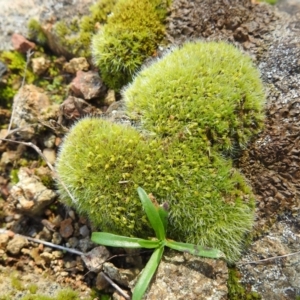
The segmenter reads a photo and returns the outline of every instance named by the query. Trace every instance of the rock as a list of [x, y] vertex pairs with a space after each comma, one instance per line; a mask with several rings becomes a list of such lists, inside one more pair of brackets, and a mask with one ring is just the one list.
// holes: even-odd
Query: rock
[[35, 125], [43, 116], [49, 109], [50, 103], [48, 96], [44, 93], [43, 89], [37, 87], [33, 85], [26, 85], [22, 88], [21, 88], [15, 96], [13, 101], [14, 105], [13, 104], [14, 112], [12, 122], [17, 127], [23, 129], [18, 131], [19, 136], [23, 140], [30, 140], [33, 136], [37, 130], [37, 125]]
[[62, 123], [68, 121], [74, 121], [84, 116], [88, 115], [101, 114], [101, 112], [91, 105], [82, 99], [71, 96], [68, 97], [68, 98], [64, 100], [60, 107], [60, 123]]
[[[11, 40], [12, 33], [16, 32], [26, 37], [28, 32], [27, 25], [29, 19], [33, 18], [39, 21], [43, 27], [50, 27], [51, 23], [55, 22], [55, 20], [69, 19], [74, 16], [81, 16], [87, 13], [90, 5], [94, 3], [92, 0], [79, 0], [59, 2], [55, 0], [50, 0], [46, 2], [39, 0], [16, 0], [12, 2], [10, 1], [1, 0], [0, 25], [0, 50], [8, 50], [12, 49]], [[52, 51], [59, 47], [57, 44], [59, 42], [53, 38]]]
[[96, 279], [96, 283], [95, 284], [97, 289], [101, 291], [102, 290], [104, 290], [106, 288], [110, 285], [103, 275], [103, 272], [99, 272]]
[[56, 199], [57, 195], [54, 191], [49, 189], [42, 184], [40, 180], [37, 176], [33, 175], [32, 171], [25, 167], [21, 167], [18, 173], [19, 182], [11, 188], [11, 197], [18, 202], [16, 208], [23, 213], [36, 216], [37, 215], [41, 215], [44, 211], [45, 208], [49, 205]]
[[[155, 278], [146, 293], [143, 299], [148, 300], [169, 300], [178, 299], [201, 300], [226, 300], [228, 291], [227, 288], [228, 270], [226, 264], [223, 260], [216, 260], [196, 257], [187, 253], [182, 254], [174, 251], [170, 251], [165, 253], [156, 273]], [[133, 282], [132, 281], [130, 287], [134, 287]]]
[[15, 235], [12, 240], [8, 242], [7, 249], [11, 254], [16, 255], [20, 253], [22, 249], [22, 248], [26, 247], [28, 243], [26, 239], [23, 237]]
[[88, 100], [99, 97], [103, 96], [106, 90], [106, 88], [98, 73], [94, 71], [82, 72], [84, 71], [77, 71], [76, 76], [73, 80], [70, 85], [70, 88], [73, 92], [75, 97], [83, 97], [83, 99]]
[[168, 41], [172, 44], [181, 44], [188, 40], [205, 38], [211, 40], [223, 40], [243, 44], [244, 47], [249, 49], [256, 46], [257, 43], [261, 43], [265, 34], [271, 31], [272, 27], [272, 22], [276, 20], [277, 16], [272, 6], [263, 4], [257, 4], [256, 1], [244, 0], [233, 0], [229, 1], [217, 0], [198, 0], [194, 1], [184, 0], [174, 0], [171, 5], [167, 19], [167, 31], [166, 33]]
[[57, 232], [54, 232], [52, 238], [51, 242], [58, 245], [61, 244], [62, 240], [62, 236]]
[[79, 232], [80, 233], [82, 237], [86, 237], [89, 236], [90, 232], [90, 231], [86, 225], [84, 225], [80, 227]]
[[1, 157], [0, 164], [0, 165], [5, 166], [9, 164], [12, 164], [17, 161], [20, 157], [20, 153], [17, 151], [6, 151], [8, 152], [3, 152]]
[[76, 74], [77, 71], [88, 71], [89, 67], [90, 67], [85, 57], [77, 57], [79, 58], [74, 58], [72, 59], [68, 62], [64, 64], [63, 70], [64, 70], [69, 73], [74, 74]]
[[55, 142], [56, 136], [54, 134], [50, 134], [46, 136], [43, 139], [43, 143], [46, 148], [54, 148], [55, 146]]
[[299, 133], [300, 129], [300, 123], [299, 119], [300, 113], [300, 93], [299, 82], [300, 56], [299, 35], [300, 31], [297, 27], [299, 23], [299, 14], [292, 18], [288, 16], [282, 18], [276, 26], [277, 30], [273, 32], [274, 37], [278, 37], [270, 46], [267, 52], [262, 55], [259, 65], [263, 79], [268, 86], [268, 94], [266, 106], [266, 118], [264, 131], [247, 148], [243, 153], [239, 161], [239, 167], [251, 183], [257, 199], [257, 218], [256, 227], [258, 231], [267, 229], [272, 224], [279, 214], [285, 211], [298, 212], [300, 205], [300, 163], [299, 159], [300, 143]]
[[114, 281], [123, 286], [128, 286], [130, 281], [132, 281], [136, 276], [139, 272], [138, 269], [124, 269], [115, 267], [112, 263], [108, 262], [105, 262], [103, 265], [103, 269], [106, 275], [108, 276]]
[[0, 236], [0, 248], [5, 249], [8, 243], [9, 239], [9, 234], [7, 233], [1, 233]]
[[[284, 299], [295, 299], [299, 296], [300, 276], [300, 238], [298, 225], [300, 221], [300, 214], [294, 217], [287, 215], [280, 221], [272, 226], [269, 233], [257, 241], [253, 242], [246, 254], [238, 264], [240, 273], [242, 274], [241, 282], [246, 286], [261, 295], [263, 299], [281, 300]], [[254, 263], [253, 262], [263, 259], [273, 258], [282, 255], [286, 255], [286, 257], [269, 260], [264, 262]], [[294, 255], [290, 254], [298, 253]]]
[[65, 238], [69, 238], [73, 234], [74, 230], [72, 223], [72, 219], [70, 218], [63, 220], [60, 224], [60, 228], [59, 232], [62, 237]]
[[72, 248], [76, 248], [78, 244], [79, 241], [78, 240], [76, 237], [71, 237], [68, 239], [67, 246], [67, 247]]
[[94, 248], [90, 251], [81, 256], [82, 259], [89, 270], [96, 273], [100, 272], [102, 270], [103, 264], [111, 255], [107, 248], [103, 246], [99, 246]]
[[108, 106], [108, 107], [115, 102], [116, 102], [116, 98], [115, 91], [113, 90], [109, 90], [111, 89], [108, 90], [103, 102], [103, 105]]
[[89, 250], [92, 249], [92, 248], [94, 245], [91, 241], [89, 237], [85, 237], [85, 238], [79, 240], [79, 243], [78, 248], [84, 253], [85, 253]]
[[33, 58], [31, 59], [33, 72], [38, 75], [41, 75], [46, 72], [49, 68], [52, 62], [44, 57], [39, 57], [37, 58]]
[[14, 50], [15, 50], [21, 53], [25, 53], [29, 50], [33, 50], [35, 47], [35, 43], [29, 41], [24, 37], [21, 35], [17, 33], [14, 33], [12, 36], [12, 43]]
[[54, 164], [56, 160], [56, 153], [54, 149], [45, 148], [42, 152], [48, 162], [52, 165], [54, 165]]

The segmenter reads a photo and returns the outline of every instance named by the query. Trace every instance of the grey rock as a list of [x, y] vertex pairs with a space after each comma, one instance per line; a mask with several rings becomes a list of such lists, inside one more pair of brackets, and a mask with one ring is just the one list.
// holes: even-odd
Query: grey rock
[[42, 24], [49, 25], [54, 22], [65, 19], [69, 19], [75, 15], [78, 16], [88, 13], [88, 7], [95, 1], [89, 0], [59, 1], [55, 0], [44, 1], [40, 0], [13, 0], [15, 1], [0, 0], [0, 5], [1, 9], [0, 14], [0, 50], [12, 50], [11, 39], [13, 33], [18, 33], [24, 36], [27, 36], [27, 24], [30, 19], [33, 18], [37, 20]]
[[[170, 251], [165, 253], [156, 273], [155, 278], [143, 299], [148, 300], [171, 300], [175, 299], [204, 300], [226, 300], [228, 291], [227, 288], [228, 270], [225, 262], [221, 260], [206, 259], [193, 256], [187, 253], [181, 253], [173, 251]], [[135, 282], [131, 282], [131, 287], [134, 287]]]
[[118, 268], [111, 263], [109, 262], [105, 262], [103, 265], [103, 269], [105, 273], [106, 274], [114, 281], [123, 286], [128, 286], [130, 281], [132, 281], [136, 276], [139, 272], [138, 269], [126, 269]]
[[[103, 264], [111, 255], [107, 248], [103, 246], [99, 246], [81, 256], [81, 257], [88, 269], [93, 272], [99, 272], [102, 270]], [[98, 284], [101, 286], [103, 285], [103, 276], [101, 276], [96, 280], [99, 280]]]
[[[239, 263], [239, 269], [242, 275], [242, 283], [248, 286], [252, 286], [252, 291], [255, 291], [261, 295], [263, 300], [270, 300], [295, 299], [300, 296], [300, 238], [298, 225], [300, 220], [300, 214], [295, 217], [288, 215], [281, 221], [274, 224], [267, 235], [253, 243], [248, 252]], [[263, 259], [271, 259], [262, 262], [252, 263]], [[278, 256], [285, 256], [281, 258]]]
[[36, 125], [39, 121], [39, 120], [43, 119], [43, 115], [47, 114], [51, 105], [51, 103], [48, 97], [41, 88], [39, 88], [33, 85], [26, 85], [22, 88], [21, 88], [15, 96], [13, 102], [13, 106], [14, 112], [12, 120], [12, 124], [18, 128], [23, 129], [18, 131], [18, 134], [22, 140], [30, 140], [38, 129], [38, 125]]

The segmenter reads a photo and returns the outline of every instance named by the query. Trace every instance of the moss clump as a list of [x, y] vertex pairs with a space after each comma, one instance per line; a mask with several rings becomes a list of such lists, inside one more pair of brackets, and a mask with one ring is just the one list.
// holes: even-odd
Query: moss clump
[[[22, 54], [16, 51], [4, 51], [0, 53], [0, 60], [8, 67], [8, 72], [1, 78], [0, 83], [0, 106], [7, 108], [11, 108], [13, 98], [18, 91], [21, 85], [24, 74], [26, 63], [26, 57]], [[26, 71], [26, 82], [30, 84], [36, 79], [36, 77], [29, 68]]]
[[228, 289], [228, 299], [231, 300], [260, 300], [261, 296], [256, 292], [249, 292], [240, 282], [240, 275], [237, 269], [233, 268], [229, 268]]
[[119, 0], [113, 9], [111, 15], [107, 20], [107, 24], [93, 37], [92, 44], [92, 54], [95, 65], [99, 67], [104, 82], [112, 89], [118, 90], [125, 84], [131, 81], [133, 75], [142, 64], [146, 58], [153, 56], [159, 44], [163, 39], [165, 27], [163, 23], [166, 15], [168, 1], [154, 0]]
[[[59, 291], [55, 297], [51, 296], [41, 295], [40, 294], [36, 295], [29, 294], [23, 297], [21, 300], [78, 300], [82, 299], [77, 292], [70, 289], [66, 289]], [[87, 298], [84, 299], [86, 300], [90, 300], [93, 298], [89, 297]]]
[[263, 124], [264, 92], [259, 72], [254, 66], [250, 58], [231, 45], [223, 42], [191, 42], [185, 44], [180, 48], [176, 48], [160, 60], [140, 72], [136, 77], [133, 83], [125, 89], [124, 94], [129, 114], [142, 122], [143, 128], [154, 133], [159, 137], [174, 136], [178, 135], [187, 140], [195, 139], [206, 142], [208, 149], [215, 149], [232, 153], [232, 151], [246, 145], [250, 138], [261, 130]]
[[90, 57], [90, 45], [93, 34], [97, 31], [97, 27], [101, 24], [105, 23], [108, 16], [111, 12], [118, 0], [103, 0], [97, 2], [90, 7], [90, 14], [80, 17], [75, 17], [68, 21], [64, 20], [56, 23], [54, 27], [54, 32], [57, 36], [61, 44], [71, 55], [76, 56]]
[[47, 38], [39, 22], [35, 19], [30, 19], [27, 25], [28, 31], [28, 38], [35, 41], [36, 42], [41, 45], [45, 45], [47, 42]]
[[168, 237], [178, 240], [218, 248], [226, 254], [229, 261], [237, 260], [245, 232], [251, 229], [253, 218], [253, 201], [250, 189], [245, 183], [243, 177], [233, 169], [230, 162], [215, 154], [208, 155], [199, 148], [199, 143], [191, 143], [188, 147], [178, 139], [155, 139], [143, 136], [133, 128], [110, 123], [101, 119], [83, 119], [76, 124], [65, 139], [58, 158], [56, 169], [60, 178], [65, 184], [76, 199], [76, 203], [72, 203], [63, 187], [59, 185], [60, 192], [65, 203], [76, 208], [79, 212], [88, 215], [92, 222], [101, 230], [129, 236], [148, 237], [153, 235], [141, 206], [136, 190], [137, 186], [142, 186], [147, 191], [152, 192], [160, 202], [168, 201], [170, 207], [170, 215], [168, 233]]

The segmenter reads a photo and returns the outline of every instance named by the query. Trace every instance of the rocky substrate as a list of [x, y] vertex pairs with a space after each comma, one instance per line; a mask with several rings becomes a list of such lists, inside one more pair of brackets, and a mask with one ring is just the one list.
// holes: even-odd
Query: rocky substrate
[[[94, 229], [86, 218], [60, 204], [54, 183], [55, 175], [41, 157], [45, 158], [50, 165], [55, 163], [57, 151], [64, 135], [75, 121], [85, 115], [92, 115], [107, 118], [114, 122], [129, 122], [123, 111], [123, 103], [120, 95], [106, 88], [97, 72], [85, 58], [67, 59], [59, 56], [54, 62], [64, 76], [63, 86], [67, 89], [61, 105], [54, 102], [49, 91], [31, 84], [25, 84], [14, 98], [14, 116], [8, 108], [0, 108], [1, 137], [14, 140], [0, 142], [1, 159], [0, 164], [0, 219], [3, 230], [0, 234], [0, 299], [21, 299], [24, 295], [32, 293], [30, 286], [33, 282], [39, 287], [36, 292], [54, 297], [57, 291], [70, 287], [78, 292], [79, 299], [100, 299], [99, 292], [91, 293], [92, 287], [117, 299], [125, 299], [150, 254], [147, 250], [137, 253], [120, 249], [105, 249], [90, 242], [90, 234]], [[300, 6], [299, 1], [281, 1], [278, 6], [281, 12], [265, 4], [259, 5], [253, 1], [193, 1], [174, 0], [168, 19], [167, 36], [170, 43], [179, 44], [194, 38], [231, 41], [252, 55], [261, 71], [268, 95], [266, 106], [266, 122], [264, 131], [254, 140], [236, 161], [236, 166], [240, 168], [253, 188], [257, 200], [256, 221], [253, 233], [254, 239], [239, 262], [235, 266], [239, 274], [239, 280], [243, 285], [232, 299], [244, 299], [248, 294], [263, 299], [294, 299], [300, 295], [299, 268], [299, 221], [299, 190], [300, 163], [299, 156], [299, 97], [299, 34]], [[198, 258], [185, 254], [166, 252], [152, 285], [144, 299], [228, 299], [228, 268], [225, 262]], [[53, 2], [26, 1], [19, 5], [0, 0], [0, 4], [4, 4], [0, 19], [2, 38], [6, 41], [0, 44], [7, 47], [13, 33], [22, 33], [14, 36], [14, 48], [20, 51], [34, 47], [24, 38], [27, 19], [33, 16], [45, 22], [54, 22], [74, 13], [84, 14], [90, 2], [86, 1], [70, 5]], [[53, 64], [49, 57], [38, 52], [31, 58], [34, 75], [45, 74]], [[125, 291], [123, 297], [108, 283], [104, 276], [108, 276]], [[54, 244], [52, 246], [28, 240], [20, 234]], [[16, 125], [14, 131], [7, 136], [9, 122]], [[55, 245], [75, 250], [70, 253], [62, 249], [56, 249]]]

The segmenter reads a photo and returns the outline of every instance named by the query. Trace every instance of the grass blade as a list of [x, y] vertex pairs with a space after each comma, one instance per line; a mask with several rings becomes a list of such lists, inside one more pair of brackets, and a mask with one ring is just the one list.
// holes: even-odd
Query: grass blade
[[193, 255], [198, 256], [210, 258], [225, 258], [225, 254], [219, 250], [211, 248], [206, 247], [202, 247], [198, 245], [191, 244], [178, 242], [174, 241], [166, 240], [165, 245], [170, 248], [174, 249], [178, 251], [185, 252], [189, 253]]
[[128, 237], [117, 235], [112, 234], [104, 232], [93, 232], [92, 235], [91, 240], [96, 243], [99, 244], [106, 246], [116, 247], [131, 248], [146, 248], [150, 249], [157, 248], [160, 244], [161, 243], [157, 240], [148, 240], [137, 238]]
[[153, 229], [154, 229], [156, 236], [159, 240], [164, 240], [165, 238], [166, 232], [165, 234], [165, 229], [160, 216], [158, 210], [152, 202], [144, 190], [140, 187], [138, 187], [138, 193], [146, 214]]
[[164, 250], [164, 246], [160, 246], [162, 247], [157, 248], [153, 253], [147, 264], [143, 270], [141, 275], [133, 291], [132, 300], [141, 300], [145, 292], [148, 287], [151, 280], [159, 264]]

